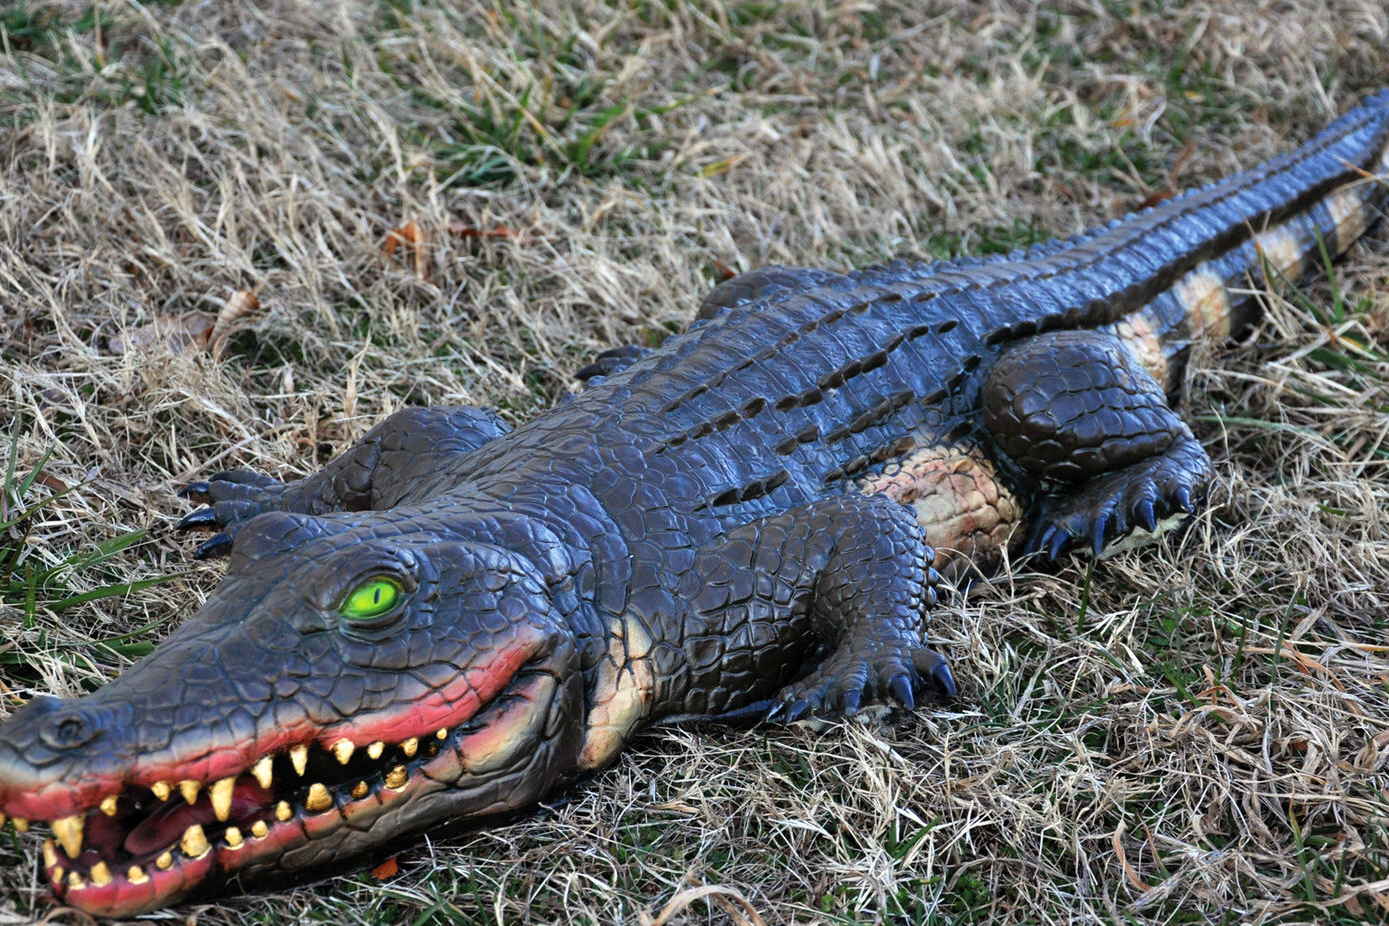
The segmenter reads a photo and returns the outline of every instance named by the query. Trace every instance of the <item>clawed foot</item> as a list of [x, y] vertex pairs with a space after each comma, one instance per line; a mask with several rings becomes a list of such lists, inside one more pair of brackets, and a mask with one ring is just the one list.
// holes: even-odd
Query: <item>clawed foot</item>
[[835, 717], [854, 715], [865, 702], [885, 701], [889, 697], [908, 710], [915, 709], [918, 692], [931, 691], [946, 698], [955, 698], [957, 690], [953, 675], [944, 657], [923, 645], [879, 644], [877, 654], [871, 661], [860, 658], [853, 647], [841, 646], [807, 677], [784, 688], [766, 715], [766, 720], [791, 723], [810, 716]]
[[239, 469], [216, 473], [204, 481], [191, 483], [178, 490], [178, 495], [204, 505], [180, 519], [174, 527], [178, 532], [201, 531], [217, 531], [214, 535], [195, 549], [193, 557], [200, 560], [225, 555], [230, 552], [235, 527], [263, 511], [278, 508], [275, 502], [285, 489], [284, 484], [272, 478], [250, 470]]
[[1111, 545], [1137, 527], [1156, 533], [1160, 524], [1194, 513], [1204, 502], [1210, 479], [1209, 461], [1200, 445], [1193, 440], [1174, 446], [1164, 454], [1087, 482], [1071, 495], [1054, 500], [1044, 508], [1033, 529], [1024, 553], [1044, 555], [1053, 561], [1068, 550], [1086, 543], [1097, 558]]

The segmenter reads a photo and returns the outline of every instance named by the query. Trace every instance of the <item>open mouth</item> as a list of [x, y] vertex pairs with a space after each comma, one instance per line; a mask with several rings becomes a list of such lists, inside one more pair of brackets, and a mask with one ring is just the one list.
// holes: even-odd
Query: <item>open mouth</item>
[[[417, 790], [437, 791], [468, 771], [508, 764], [528, 743], [555, 689], [554, 677], [542, 671], [523, 671], [491, 702], [458, 725], [393, 742], [378, 740], [359, 745], [343, 737], [326, 746], [317, 742], [303, 743], [263, 756], [241, 772], [209, 782], [187, 779], [128, 785], [87, 811], [48, 821], [53, 835], [43, 846], [45, 871], [55, 897], [89, 911], [109, 915], [139, 912], [176, 901], [217, 871], [233, 872], [259, 860], [262, 865], [285, 865], [295, 849], [353, 822], [362, 826], [414, 797]], [[32, 821], [14, 818], [17, 829], [26, 830]], [[313, 864], [307, 859], [291, 867]]]
[[98, 808], [49, 822], [54, 837], [44, 842], [44, 866], [55, 894], [75, 901], [77, 892], [109, 894], [111, 899], [162, 896], [202, 879], [216, 857], [222, 869], [241, 867], [240, 853], [254, 856], [301, 841], [315, 829], [314, 818], [333, 819], [367, 807], [393, 803], [419, 775], [419, 768], [470, 731], [466, 725], [453, 731], [444, 728], [424, 740], [413, 736], [398, 743], [376, 741], [359, 748], [345, 738], [329, 748], [305, 743], [278, 754], [264, 756], [243, 773], [206, 783], [190, 779], [155, 782], [151, 787], [131, 786], [102, 800]]

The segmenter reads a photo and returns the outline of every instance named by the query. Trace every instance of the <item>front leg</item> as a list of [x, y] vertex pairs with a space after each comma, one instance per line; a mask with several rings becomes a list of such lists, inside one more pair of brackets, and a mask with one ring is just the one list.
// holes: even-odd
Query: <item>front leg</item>
[[182, 488], [178, 494], [206, 505], [179, 520], [176, 530], [217, 530], [217, 534], [200, 546], [194, 554], [199, 559], [229, 551], [236, 528], [264, 510], [316, 514], [335, 511], [384, 510], [395, 506], [412, 488], [493, 439], [506, 433], [510, 428], [491, 410], [465, 406], [449, 406], [433, 408], [408, 408], [391, 415], [317, 473], [285, 483], [247, 469], [222, 472]]
[[[701, 551], [693, 568], [703, 584], [692, 603], [699, 629], [685, 642], [693, 664], [704, 670], [691, 686], [702, 703], [707, 691], [745, 687], [745, 683], [779, 686], [769, 717], [793, 721], [809, 714], [828, 716], [853, 714], [865, 699], [881, 701], [890, 696], [909, 708], [915, 705], [915, 692], [930, 684], [952, 697], [956, 686], [945, 660], [926, 645], [925, 612], [935, 601], [938, 575], [930, 565], [934, 557], [910, 508], [881, 496], [842, 495], [823, 499], [740, 527]], [[787, 658], [817, 651], [826, 652], [817, 665], [786, 665]], [[717, 650], [720, 660], [705, 659], [705, 651]]]

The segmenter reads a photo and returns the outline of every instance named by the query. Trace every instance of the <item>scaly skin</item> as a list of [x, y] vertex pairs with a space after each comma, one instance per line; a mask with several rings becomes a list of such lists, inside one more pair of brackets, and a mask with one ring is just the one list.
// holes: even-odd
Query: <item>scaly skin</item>
[[955, 682], [923, 633], [939, 574], [991, 568], [1007, 548], [1054, 557], [1077, 543], [1100, 553], [1137, 526], [1149, 530], [1202, 504], [1210, 469], [1204, 451], [1169, 405], [1192, 341], [1236, 332], [1253, 312], [1246, 279], [1300, 274], [1325, 245], [1342, 252], [1383, 205], [1389, 161], [1389, 93], [1379, 93], [1298, 151], [1087, 235], [998, 259], [884, 267], [849, 273], [775, 267], [734, 278], [709, 295], [692, 330], [653, 352], [623, 348], [585, 370], [586, 392], [512, 432], [481, 409], [410, 410], [388, 419], [319, 475], [286, 485], [247, 471], [219, 474], [186, 490], [203, 503], [181, 526], [216, 530], [199, 555], [230, 553], [226, 578], [199, 613], [118, 681], [81, 700], [40, 699], [14, 714], [0, 739], [0, 813], [53, 822], [45, 866], [57, 899], [97, 914], [129, 914], [272, 874], [296, 876], [454, 818], [476, 818], [520, 807], [613, 758], [637, 731], [664, 718], [847, 715], [869, 700], [913, 703], [929, 687], [953, 695]]

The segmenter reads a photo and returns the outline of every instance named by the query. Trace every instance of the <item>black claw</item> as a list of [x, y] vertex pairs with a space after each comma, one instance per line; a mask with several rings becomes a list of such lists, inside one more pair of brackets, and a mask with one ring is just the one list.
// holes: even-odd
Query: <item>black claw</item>
[[908, 711], [915, 709], [915, 701], [911, 682], [908, 676], [904, 674], [899, 674], [891, 679], [888, 686], [891, 696], [901, 704]]
[[775, 722], [779, 720], [784, 712], [786, 707], [786, 703], [778, 701], [773, 704], [768, 710], [763, 719], [767, 722]]
[[210, 507], [204, 507], [187, 514], [176, 523], [175, 530], [182, 532], [192, 530], [206, 530], [215, 529], [218, 525], [218, 519], [214, 509]]
[[788, 723], [793, 723], [799, 720], [810, 712], [810, 703], [804, 699], [799, 699], [787, 709], [784, 720]]
[[1096, 518], [1091, 527], [1089, 541], [1095, 558], [1101, 557], [1105, 544], [1106, 523], [1104, 518]]
[[1054, 527], [1047, 546], [1047, 554], [1050, 559], [1054, 561], [1058, 560], [1070, 539], [1069, 533], [1064, 529]]
[[1179, 510], [1188, 513], [1192, 513], [1191, 495], [1189, 489], [1184, 486], [1180, 486], [1175, 490], [1173, 494], [1175, 502]]
[[862, 689], [854, 689], [845, 693], [842, 699], [842, 707], [844, 716], [849, 716], [857, 712], [861, 703], [862, 697]]
[[1152, 500], [1144, 499], [1135, 504], [1133, 515], [1140, 525], [1149, 532], [1154, 532], [1158, 526]]
[[182, 498], [192, 499], [196, 501], [205, 501], [210, 496], [211, 486], [209, 482], [205, 481], [201, 481], [188, 484], [178, 489], [176, 494]]
[[954, 699], [957, 695], [957, 686], [947, 662], [942, 661], [931, 670], [931, 675], [941, 691], [946, 698]]
[[224, 533], [219, 533], [196, 548], [193, 554], [193, 559], [200, 560], [223, 555], [229, 552], [233, 542], [230, 536]]

